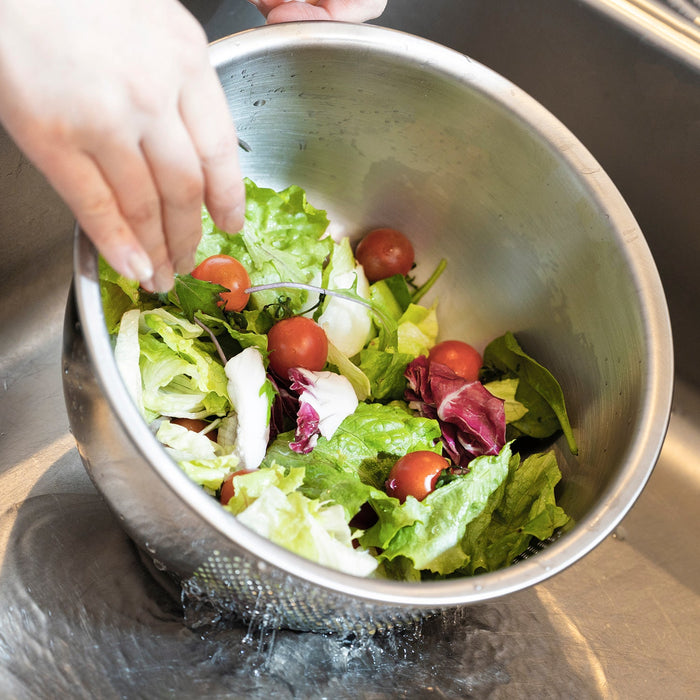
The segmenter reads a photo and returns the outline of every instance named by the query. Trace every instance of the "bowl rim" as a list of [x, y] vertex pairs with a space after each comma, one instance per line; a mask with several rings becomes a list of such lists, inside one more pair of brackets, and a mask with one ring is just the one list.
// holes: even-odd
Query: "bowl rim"
[[637, 418], [636, 437], [626, 457], [627, 468], [611, 482], [596, 506], [568, 532], [536, 554], [501, 570], [476, 576], [417, 583], [361, 578], [316, 564], [277, 545], [245, 527], [185, 475], [160, 445], [139, 413], [120, 378], [102, 313], [97, 252], [87, 237], [76, 224], [74, 255], [74, 287], [76, 304], [88, 353], [101, 389], [127, 437], [160, 477], [164, 487], [174, 491], [194, 517], [200, 518], [238, 548], [293, 577], [368, 603], [419, 608], [447, 607], [484, 601], [526, 588], [559, 573], [586, 555], [613, 531], [643, 491], [661, 450], [670, 418], [673, 383], [673, 354], [670, 322], [662, 285], [649, 249], [638, 224], [609, 177], [577, 138], [554, 116], [517, 86], [487, 67], [447, 47], [401, 31], [366, 24], [358, 25], [333, 22], [299, 22], [259, 27], [223, 38], [210, 45], [211, 62], [217, 68], [236, 58], [254, 53], [298, 50], [310, 43], [322, 43], [325, 49], [333, 47], [361, 47], [362, 52], [377, 51], [426, 67], [481, 91], [527, 123], [566, 160], [592, 198], [608, 213], [612, 232], [625, 242], [623, 249], [640, 298], [641, 319], [649, 349], [649, 361], [642, 393], [644, 410]]

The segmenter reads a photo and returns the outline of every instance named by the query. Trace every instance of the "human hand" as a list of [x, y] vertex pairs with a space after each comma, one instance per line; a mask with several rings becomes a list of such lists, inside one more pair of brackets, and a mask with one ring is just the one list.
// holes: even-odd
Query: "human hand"
[[300, 0], [295, 1], [283, 0], [247, 0], [257, 7], [266, 18], [268, 24], [302, 20], [330, 20], [356, 22], [362, 22], [380, 16], [386, 7], [387, 0]]
[[225, 97], [209, 59], [206, 37], [198, 22], [175, 0], [61, 0], [1, 0], [0, 5], [0, 122], [70, 207], [81, 226], [107, 260], [120, 274], [139, 280], [147, 289], [165, 291], [172, 286], [174, 271], [185, 273], [192, 269], [195, 249], [201, 235], [201, 205], [204, 200], [218, 226], [234, 233], [242, 227], [245, 195], [238, 162], [237, 140]]

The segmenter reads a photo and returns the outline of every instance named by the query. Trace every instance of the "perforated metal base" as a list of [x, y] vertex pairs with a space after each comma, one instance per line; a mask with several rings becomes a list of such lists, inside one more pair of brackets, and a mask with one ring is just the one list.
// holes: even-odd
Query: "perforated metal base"
[[293, 579], [273, 567], [262, 581], [258, 567], [239, 557], [232, 559], [214, 553], [213, 557], [190, 578], [180, 581], [182, 600], [188, 624], [195, 625], [201, 620], [206, 622], [239, 621], [271, 628], [281, 628], [299, 631], [341, 634], [370, 634], [410, 625], [435, 614], [437, 610], [376, 605]]

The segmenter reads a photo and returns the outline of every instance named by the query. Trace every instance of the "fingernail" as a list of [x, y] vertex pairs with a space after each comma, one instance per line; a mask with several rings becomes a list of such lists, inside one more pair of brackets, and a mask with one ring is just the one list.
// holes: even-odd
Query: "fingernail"
[[133, 251], [128, 254], [126, 264], [128, 269], [131, 274], [127, 275], [136, 280], [142, 281], [148, 281], [152, 278], [154, 273], [152, 264], [149, 257], [141, 251]]
[[182, 257], [176, 262], [175, 267], [175, 271], [179, 274], [189, 274], [193, 270], [195, 261], [195, 256], [193, 252]]
[[152, 280], [155, 292], [167, 292], [173, 287], [174, 279], [171, 268], [167, 273], [162, 270], [157, 270]]

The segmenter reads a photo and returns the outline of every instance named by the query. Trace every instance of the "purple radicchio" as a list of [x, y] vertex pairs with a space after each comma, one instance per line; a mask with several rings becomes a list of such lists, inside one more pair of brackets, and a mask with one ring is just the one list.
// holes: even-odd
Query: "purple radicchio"
[[408, 381], [405, 397], [411, 408], [424, 417], [437, 419], [441, 428], [444, 449], [454, 464], [464, 468], [476, 456], [498, 454], [505, 443], [505, 420], [504, 401], [495, 397], [478, 381], [469, 381], [456, 374], [447, 366], [436, 362], [429, 363], [427, 356], [420, 356], [408, 365], [405, 374]]
[[288, 384], [284, 384], [276, 377], [272, 373], [268, 373], [267, 377], [275, 390], [275, 397], [271, 408], [270, 425], [270, 442], [274, 441], [278, 434], [291, 429], [296, 425], [298, 410], [299, 412], [299, 398], [297, 394], [292, 392]]
[[345, 418], [353, 413], [358, 404], [358, 400], [350, 382], [344, 376], [326, 371], [316, 372], [300, 368], [289, 369], [292, 392], [299, 392], [299, 407], [294, 441], [290, 443], [290, 448], [299, 453], [305, 454], [311, 452], [317, 442], [319, 434], [329, 440]]

